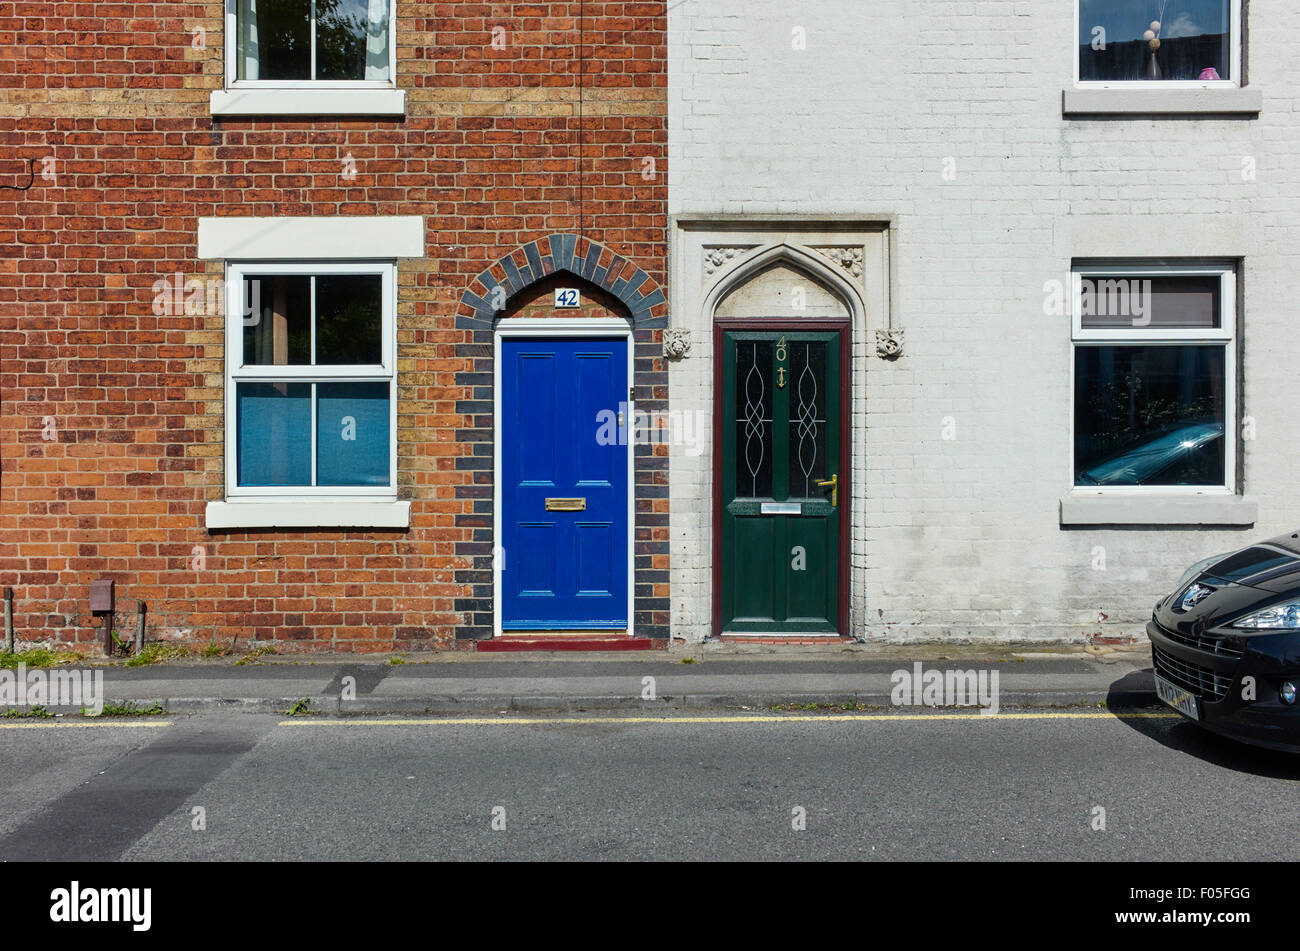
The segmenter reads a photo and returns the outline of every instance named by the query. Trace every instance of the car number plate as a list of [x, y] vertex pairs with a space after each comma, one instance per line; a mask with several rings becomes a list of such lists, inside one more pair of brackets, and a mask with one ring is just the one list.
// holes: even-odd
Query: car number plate
[[1163, 701], [1176, 710], [1192, 719], [1199, 720], [1200, 715], [1198, 698], [1164, 679], [1157, 673], [1154, 678], [1157, 696]]

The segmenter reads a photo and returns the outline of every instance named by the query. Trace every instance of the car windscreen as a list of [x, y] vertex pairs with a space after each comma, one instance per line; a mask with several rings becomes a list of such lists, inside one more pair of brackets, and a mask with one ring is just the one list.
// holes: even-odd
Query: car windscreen
[[1231, 555], [1209, 567], [1205, 573], [1225, 581], [1249, 584], [1250, 578], [1273, 570], [1298, 563], [1295, 555], [1272, 548], [1261, 546], [1254, 546]]

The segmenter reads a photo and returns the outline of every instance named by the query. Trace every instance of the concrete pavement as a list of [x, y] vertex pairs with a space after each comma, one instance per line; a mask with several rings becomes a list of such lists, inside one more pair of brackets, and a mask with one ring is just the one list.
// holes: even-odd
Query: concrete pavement
[[104, 666], [104, 689], [109, 703], [161, 704], [168, 712], [199, 713], [226, 710], [279, 715], [302, 700], [312, 712], [348, 715], [433, 714], [437, 715], [595, 711], [645, 712], [702, 709], [745, 710], [890, 707], [894, 671], [921, 669], [997, 671], [1000, 707], [1145, 706], [1155, 702], [1148, 649], [1084, 649], [964, 648], [946, 645], [865, 649], [857, 645], [841, 647], [758, 648], [708, 645], [687, 650], [638, 654], [410, 654], [398, 665], [386, 659], [313, 655], [269, 656], [239, 667], [228, 657], [131, 668], [119, 665]]

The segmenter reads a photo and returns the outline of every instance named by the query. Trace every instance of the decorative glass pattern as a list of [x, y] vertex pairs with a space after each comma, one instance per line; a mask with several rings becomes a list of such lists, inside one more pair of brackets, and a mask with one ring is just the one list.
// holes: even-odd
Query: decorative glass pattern
[[771, 341], [738, 341], [736, 345], [736, 450], [737, 497], [770, 498], [772, 494], [773, 468], [773, 349]]
[[791, 344], [789, 361], [792, 384], [789, 412], [789, 498], [815, 498], [826, 493], [814, 483], [827, 478], [826, 460], [827, 452], [826, 403], [826, 343], [801, 341]]

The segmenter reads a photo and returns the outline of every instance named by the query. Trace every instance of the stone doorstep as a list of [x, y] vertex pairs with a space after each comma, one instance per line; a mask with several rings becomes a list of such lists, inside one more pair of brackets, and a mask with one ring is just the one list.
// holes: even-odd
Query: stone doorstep
[[662, 641], [656, 643], [655, 639], [622, 636], [612, 637], [586, 637], [567, 635], [540, 636], [508, 635], [501, 637], [477, 641], [475, 651], [481, 653], [514, 653], [518, 652], [559, 651], [605, 652], [612, 651], [647, 651], [665, 648]]
[[754, 644], [779, 646], [784, 645], [814, 646], [848, 644], [853, 642], [853, 638], [841, 636], [776, 635], [753, 636], [743, 635], [724, 635], [720, 635], [719, 642], [726, 644]]

